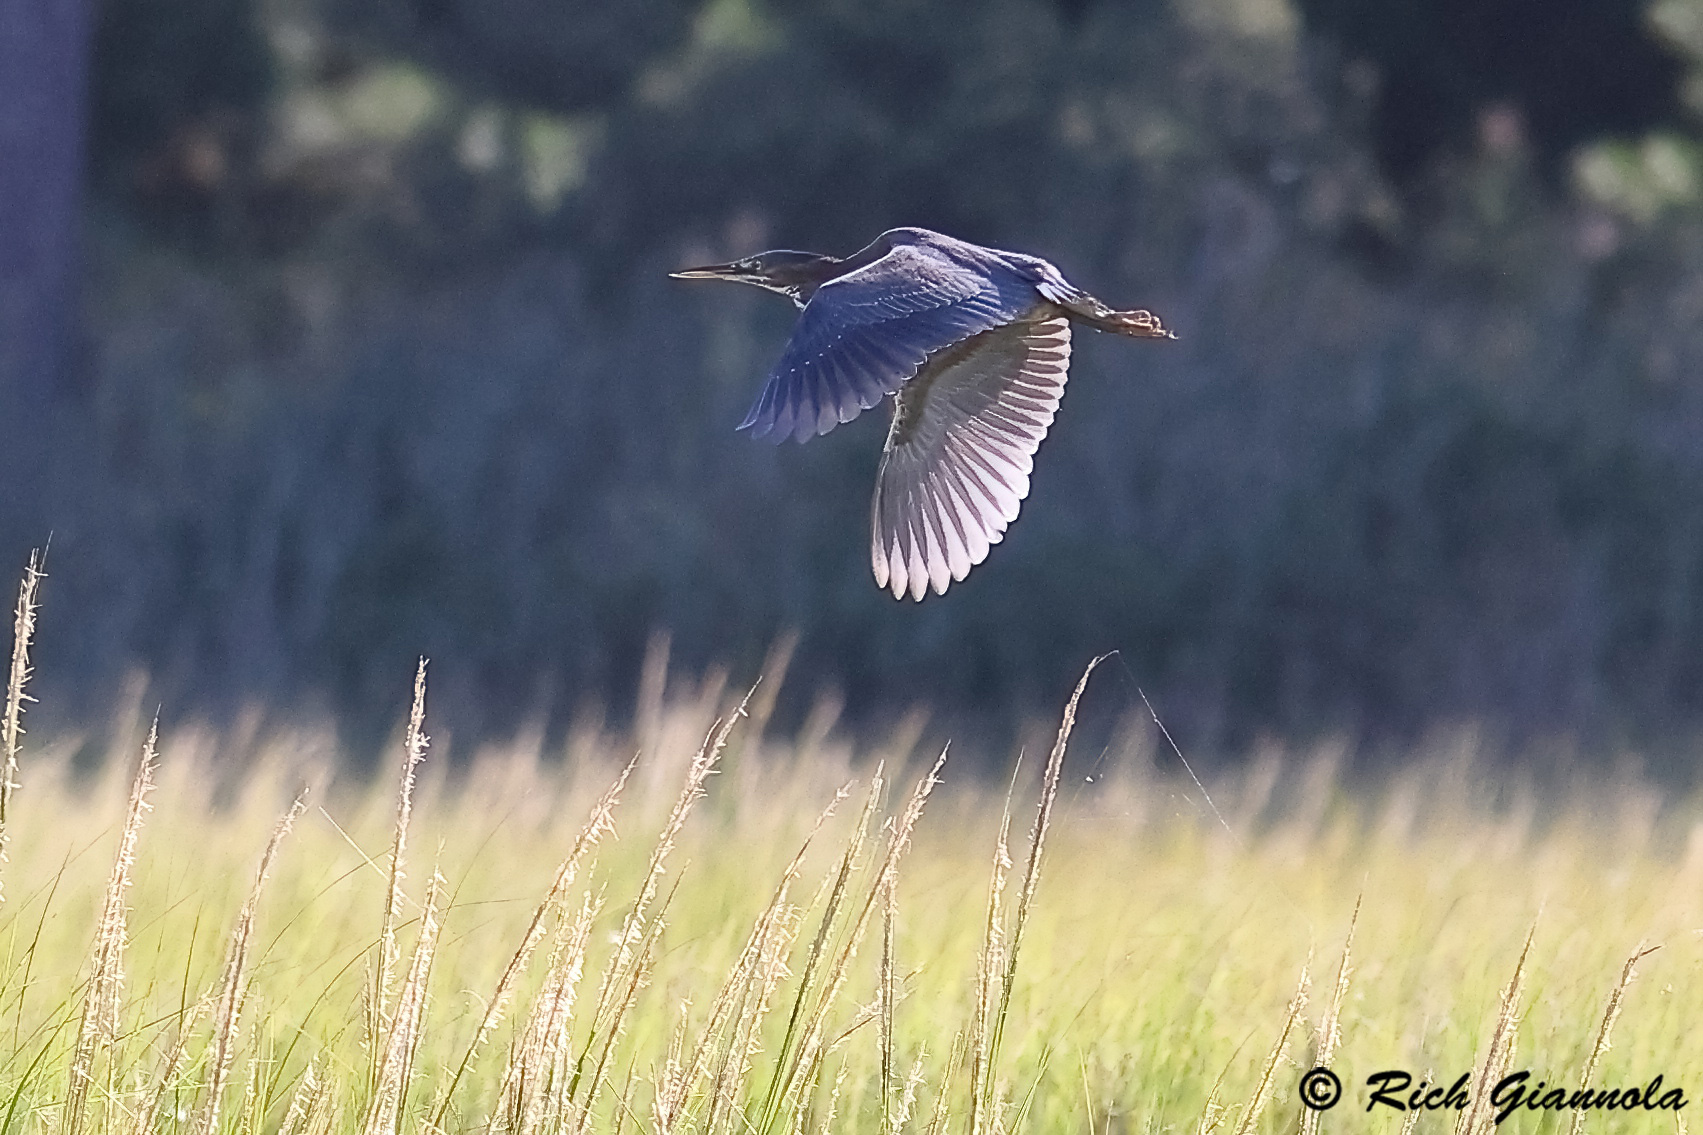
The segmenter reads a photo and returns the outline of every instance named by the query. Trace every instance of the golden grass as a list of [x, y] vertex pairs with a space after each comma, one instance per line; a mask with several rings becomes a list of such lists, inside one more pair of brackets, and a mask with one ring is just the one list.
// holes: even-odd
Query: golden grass
[[1495, 1110], [1492, 1105], [1493, 1090], [1507, 1072], [1515, 1044], [1527, 966], [1532, 942], [1536, 929], [1535, 924], [1527, 935], [1512, 977], [1501, 993], [1496, 1014], [1469, 1106], [1460, 1113], [1455, 1128], [1457, 1135], [1479, 1135], [1492, 1129]]
[[[1613, 1027], [1620, 1014], [1627, 992], [1635, 977], [1637, 964], [1658, 948], [1640, 942], [1627, 959], [1617, 983], [1609, 995], [1595, 1041], [1586, 1059], [1578, 1079], [1579, 1087], [1594, 1087], [1594, 1076], [1601, 1058], [1610, 1049]], [[1585, 1123], [1586, 1111], [1576, 1111], [1568, 1124], [1569, 1135], [1580, 1135]], [[1683, 1122], [1676, 1112], [1676, 1122]]]
[[[1075, 687], [1044, 768], [997, 795], [971, 775], [943, 780], [945, 755], [919, 764], [914, 721], [874, 752], [857, 753], [817, 720], [798, 744], [752, 733], [774, 695], [729, 701], [719, 677], [677, 694], [653, 657], [637, 728], [648, 744], [634, 763], [631, 737], [579, 732], [563, 757], [520, 744], [451, 763], [426, 754], [424, 664], [389, 787], [337, 780], [311, 736], [278, 735], [241, 754], [204, 729], [149, 735], [133, 778], [119, 755], [81, 779], [53, 743], [24, 751], [29, 783], [9, 814], [11, 898], [0, 911], [0, 1134], [388, 1135], [494, 1131], [512, 1135], [769, 1135], [1162, 1131], [1557, 1130], [1575, 1117], [1520, 1110], [1498, 1127], [1486, 1090], [1510, 1068], [1571, 1085], [1667, 1083], [1703, 1093], [1691, 987], [1703, 924], [1703, 824], [1694, 800], [1662, 800], [1636, 782], [1535, 793], [1476, 764], [1467, 746], [1421, 756], [1383, 786], [1347, 791], [1329, 752], [1314, 760], [1266, 754], [1205, 785], [1160, 771], [1153, 736], [1132, 727], [1091, 770], [1074, 771], [1069, 741], [1089, 674]], [[1365, 1077], [1387, 1067], [1446, 1082], [1473, 1072], [1475, 1106], [1457, 1113], [1365, 1113]], [[1295, 1084], [1315, 1062], [1337, 1070], [1348, 1094], [1336, 1112], [1303, 1112]], [[1684, 1130], [1673, 1113], [1618, 1112], [1587, 1117], [1590, 1131]], [[1308, 1000], [1312, 957], [1339, 957], [1321, 1005]], [[1009, 847], [1012, 815], [1034, 808], [1021, 875]], [[433, 849], [412, 887], [408, 854]]]
[[[21, 722], [25, 703], [31, 700], [25, 691], [31, 672], [29, 653], [32, 645], [37, 611], [37, 591], [43, 575], [41, 553], [32, 550], [24, 573], [15, 610], [13, 643], [4, 712], [0, 720], [0, 865], [4, 865], [9, 834], [8, 821], [13, 793], [18, 788], [19, 758], [23, 730]], [[0, 886], [0, 900], [5, 896]]]
[[369, 1098], [368, 1135], [380, 1135], [370, 1127], [379, 1114], [373, 1110], [382, 1100], [393, 1099], [403, 1088], [386, 1077], [397, 1072], [388, 1066], [395, 1048], [392, 1042], [396, 1026], [390, 1001], [399, 951], [396, 932], [404, 901], [405, 855], [417, 772], [429, 742], [423, 731], [426, 687], [426, 660], [421, 658], [416, 671], [412, 704], [405, 736], [388, 870], [388, 883], [380, 928], [378, 958], [367, 994], [364, 1027], [369, 1054], [368, 1089]]
[[[82, 1135], [88, 1099], [94, 1084], [95, 1061], [107, 1053], [117, 1040], [122, 1000], [124, 955], [128, 942], [126, 894], [130, 889], [139, 833], [148, 808], [156, 758], [157, 720], [150, 728], [128, 798], [116, 857], [103, 897], [92, 953], [90, 975], [84, 986], [82, 1007], [72, 1056], [64, 1112], [64, 1129], [68, 1135]], [[110, 1060], [107, 1094], [113, 1093]]]
[[241, 1024], [251, 978], [249, 967], [257, 908], [280, 847], [304, 809], [304, 800], [298, 796], [274, 827], [256, 868], [251, 888], [238, 913], [214, 994], [212, 1035], [207, 1050], [205, 1088], [194, 1125], [195, 1135], [210, 1135], [218, 1129], [225, 1092], [238, 1051]]
[[[1329, 1067], [1335, 1057], [1341, 1037], [1340, 1023], [1343, 1004], [1348, 992], [1352, 971], [1350, 963], [1354, 934], [1360, 910], [1360, 899], [1357, 898], [1353, 914], [1350, 919], [1328, 1007], [1320, 1019], [1313, 1038], [1312, 1055], [1308, 1063], [1313, 1066]], [[1323, 1112], [1309, 1108], [1303, 1108], [1300, 1116], [1299, 1135], [1316, 1135]]]

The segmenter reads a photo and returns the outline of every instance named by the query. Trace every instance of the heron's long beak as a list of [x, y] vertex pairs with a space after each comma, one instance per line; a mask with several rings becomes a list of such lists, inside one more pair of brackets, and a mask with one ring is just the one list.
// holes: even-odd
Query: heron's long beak
[[738, 281], [748, 279], [750, 275], [731, 264], [721, 264], [685, 269], [668, 274], [671, 278], [682, 279], [718, 279]]

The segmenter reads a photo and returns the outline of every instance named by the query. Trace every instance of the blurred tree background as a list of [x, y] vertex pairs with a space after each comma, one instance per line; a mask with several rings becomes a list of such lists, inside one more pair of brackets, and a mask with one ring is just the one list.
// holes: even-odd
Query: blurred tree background
[[[1376, 742], [1467, 719], [1526, 736], [1568, 733], [1600, 745], [1693, 738], [1703, 700], [1703, 0], [103, 0], [89, 14], [81, 326], [57, 370], [0, 366], [10, 430], [0, 524], [10, 561], [53, 531], [41, 674], [61, 704], [94, 705], [136, 670], [179, 712], [225, 713], [250, 703], [389, 722], [417, 654], [434, 658], [434, 717], [468, 739], [628, 697], [648, 638], [671, 631], [676, 663], [753, 673], [776, 637], [797, 630], [794, 689], [839, 688], [856, 719], [922, 701], [968, 720], [1050, 708], [1088, 655], [1111, 647], [1196, 748], [1341, 730]], [[1109, 302], [1156, 309], [1183, 337], [1165, 348], [1080, 339], [1072, 385], [1022, 518], [990, 561], [943, 599], [896, 605], [867, 578], [866, 512], [882, 427], [862, 421], [803, 447], [757, 445], [732, 431], [784, 342], [794, 313], [772, 296], [669, 282], [668, 268], [782, 245], [843, 254], [905, 223], [1047, 256]]]

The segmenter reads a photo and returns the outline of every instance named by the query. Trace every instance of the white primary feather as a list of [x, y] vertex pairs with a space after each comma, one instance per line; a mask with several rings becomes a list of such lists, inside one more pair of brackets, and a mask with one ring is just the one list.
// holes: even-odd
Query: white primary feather
[[938, 353], [896, 395], [895, 412], [880, 467], [872, 510], [872, 566], [877, 585], [920, 600], [931, 586], [939, 594], [985, 558], [991, 545], [999, 542], [1028, 494], [1033, 456], [1052, 423], [1068, 376], [1071, 328], [1063, 315], [1040, 320], [1015, 322], [984, 331]]

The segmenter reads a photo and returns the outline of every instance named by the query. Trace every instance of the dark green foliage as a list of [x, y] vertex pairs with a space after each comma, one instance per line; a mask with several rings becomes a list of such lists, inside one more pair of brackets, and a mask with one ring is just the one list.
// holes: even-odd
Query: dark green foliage
[[[96, 172], [121, 193], [142, 192], [150, 196], [210, 191], [224, 171], [199, 169], [186, 148], [204, 145], [221, 151], [255, 129], [252, 118], [262, 107], [273, 85], [273, 60], [259, 28], [256, 5], [247, 0], [107, 0], [97, 5], [89, 141]], [[201, 161], [229, 162], [222, 152]]]
[[[775, 635], [799, 629], [798, 689], [837, 684], [857, 716], [922, 701], [987, 719], [1049, 705], [1084, 658], [1110, 648], [1199, 746], [1260, 732], [1407, 734], [1468, 717], [1533, 732], [1682, 733], [1703, 713], [1703, 469], [1695, 281], [1703, 264], [1703, 219], [1682, 210], [1643, 225], [1586, 212], [1541, 178], [1542, 155], [1520, 143], [1462, 149], [1434, 171], [1430, 216], [1407, 210], [1379, 174], [1353, 84], [1322, 65], [1284, 3], [838, 2], [575, 5], [327, 2], [314, 66], [275, 73], [270, 133], [241, 149], [196, 240], [137, 234], [112, 196], [99, 216], [88, 398], [68, 413], [38, 481], [58, 487], [7, 511], [7, 540], [22, 550], [41, 515], [56, 529], [43, 681], [152, 671], [174, 702], [218, 710], [252, 699], [327, 701], [351, 721], [389, 712], [418, 654], [434, 658], [434, 714], [465, 737], [628, 691], [651, 633], [671, 629], [677, 662], [754, 670]], [[806, 446], [758, 444], [732, 432], [788, 334], [794, 312], [774, 297], [667, 281], [668, 268], [778, 245], [845, 253], [897, 223], [1041, 253], [1109, 302], [1153, 307], [1182, 333], [1176, 345], [1078, 338], [1072, 384], [1022, 517], [990, 559], [945, 598], [897, 605], [868, 579], [867, 508], [882, 426], [872, 414]], [[305, 145], [280, 126], [307, 95], [340, 107], [380, 80], [427, 93], [414, 127]], [[253, 110], [258, 70], [238, 54], [204, 82]], [[182, 67], [149, 121], [171, 123], [194, 75]]]
[[1295, 0], [1310, 29], [1336, 44], [1347, 57], [1372, 62], [1378, 73], [1375, 138], [1379, 156], [1393, 174], [1405, 178], [1420, 174], [1440, 150], [1472, 148], [1479, 114], [1494, 103], [1506, 104], [1522, 115], [1545, 163], [1553, 170], [1577, 144], [1605, 134], [1627, 134], [1670, 123], [1679, 116], [1678, 90], [1685, 63], [1652, 33], [1641, 4], [1620, 0], [1433, 0], [1427, 3], [1370, 3], [1365, 0]]
[[331, 26], [370, 45], [416, 57], [482, 95], [564, 110], [604, 109], [621, 103], [640, 70], [683, 43], [704, 0], [624, 0], [620, 4], [588, 0], [369, 0], [330, 0], [320, 6]]

